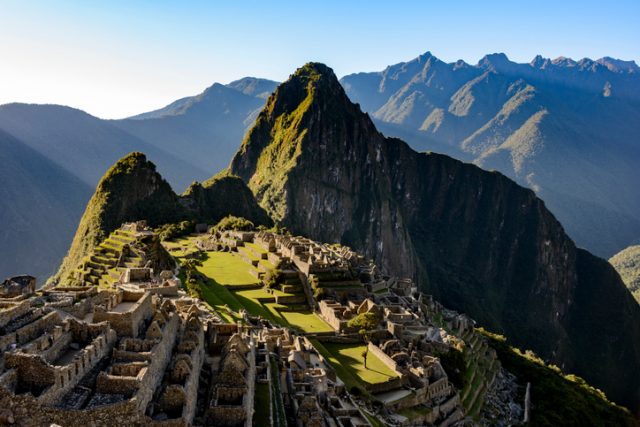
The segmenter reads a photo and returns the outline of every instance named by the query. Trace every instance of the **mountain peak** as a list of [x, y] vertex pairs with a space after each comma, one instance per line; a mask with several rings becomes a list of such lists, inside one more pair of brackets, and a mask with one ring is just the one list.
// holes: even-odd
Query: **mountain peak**
[[319, 62], [309, 62], [304, 65], [296, 70], [292, 76], [293, 77], [308, 78], [316, 80], [322, 78], [335, 79], [333, 80], [337, 81], [335, 74], [331, 68], [324, 64]]
[[613, 72], [632, 73], [636, 72], [640, 72], [640, 68], [634, 60], [627, 61], [606, 56], [595, 61], [596, 62], [604, 66], [608, 69]]
[[502, 66], [506, 66], [512, 64], [505, 53], [499, 52], [501, 53], [494, 53], [486, 55], [478, 62], [478, 66], [482, 68], [498, 68]]

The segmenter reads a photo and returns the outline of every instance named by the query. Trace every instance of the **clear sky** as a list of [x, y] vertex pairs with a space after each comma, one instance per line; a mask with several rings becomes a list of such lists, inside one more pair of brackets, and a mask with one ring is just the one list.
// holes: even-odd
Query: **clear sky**
[[77, 0], [0, 0], [0, 104], [11, 102], [54, 103], [77, 107], [101, 118], [120, 118], [161, 107], [178, 98], [199, 93], [214, 82], [225, 83], [247, 75], [282, 81], [297, 67], [310, 60], [325, 62], [340, 76], [354, 72], [381, 70], [387, 65], [409, 60], [428, 50], [446, 62], [461, 59], [474, 64], [486, 53], [504, 52], [514, 61], [529, 62], [537, 53], [547, 57], [567, 56], [574, 58], [611, 56], [640, 63], [640, 0], [618, 1], [513, 0], [509, 1], [471, 0], [467, 1], [394, 0], [380, 1], [249, 1]]

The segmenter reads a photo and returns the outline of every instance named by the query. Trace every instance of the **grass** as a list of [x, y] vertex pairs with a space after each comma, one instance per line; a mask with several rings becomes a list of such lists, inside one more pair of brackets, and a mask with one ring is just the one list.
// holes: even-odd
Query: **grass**
[[338, 376], [345, 384], [348, 390], [355, 388], [363, 389], [369, 384], [375, 384], [387, 381], [398, 376], [397, 374], [383, 363], [380, 359], [369, 352], [367, 359], [367, 366], [365, 369], [362, 354], [366, 346], [362, 344], [321, 343], [316, 339], [311, 339], [313, 345], [334, 368]]
[[292, 326], [296, 327], [307, 333], [312, 333], [333, 332], [333, 328], [329, 325], [315, 313], [308, 311], [297, 311], [293, 312], [283, 311], [279, 311], [280, 316], [285, 319], [286, 322]]
[[365, 416], [370, 423], [373, 427], [385, 427], [385, 424], [381, 421], [375, 417], [366, 413], [364, 413]]
[[280, 310], [287, 307], [274, 303], [274, 297], [293, 295], [274, 289], [272, 294], [263, 288], [255, 289], [233, 290], [236, 286], [251, 284], [259, 285], [259, 281], [246, 271], [252, 267], [236, 254], [224, 252], [207, 252], [201, 266], [197, 267], [198, 271], [208, 278], [207, 282], [201, 287], [202, 295], [206, 302], [228, 321], [238, 321], [238, 316], [228, 313], [225, 306], [236, 312], [244, 308], [252, 315], [261, 316], [275, 324], [295, 328], [304, 333], [315, 333], [330, 332], [334, 330], [316, 314], [308, 310], [291, 312]]
[[273, 408], [273, 412], [274, 416], [273, 425], [279, 427], [286, 427], [287, 424], [283, 402], [281, 396], [282, 396], [281, 391], [279, 370], [276, 362], [270, 358], [271, 380], [272, 392], [272, 396], [276, 397], [272, 400]]
[[412, 420], [426, 415], [432, 412], [434, 409], [427, 407], [423, 405], [416, 406], [407, 408], [397, 411], [397, 413], [406, 417]]
[[202, 266], [198, 267], [199, 271], [218, 283], [222, 285], [231, 287], [239, 285], [258, 284], [259, 280], [248, 272], [250, 266], [241, 258], [233, 253], [223, 252], [206, 252], [205, 257], [202, 261]]
[[254, 405], [255, 411], [253, 417], [253, 425], [261, 425], [266, 424], [270, 417], [271, 400], [270, 395], [270, 383], [256, 383], [255, 394], [255, 400]]

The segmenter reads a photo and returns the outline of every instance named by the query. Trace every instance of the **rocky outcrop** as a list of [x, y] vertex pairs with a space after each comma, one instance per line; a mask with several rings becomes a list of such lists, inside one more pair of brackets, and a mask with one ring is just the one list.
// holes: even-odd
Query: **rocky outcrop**
[[294, 232], [319, 240], [342, 242], [360, 250], [397, 275], [410, 274], [419, 279], [422, 286], [446, 305], [467, 312], [481, 324], [507, 335], [517, 345], [532, 349], [570, 372], [575, 372], [602, 388], [614, 399], [636, 409], [640, 398], [640, 309], [609, 264], [576, 247], [555, 218], [531, 190], [524, 189], [500, 173], [489, 172], [442, 155], [415, 152], [400, 140], [385, 138], [358, 106], [350, 102], [330, 68], [313, 62], [302, 67], [270, 97], [229, 168], [247, 182], [260, 204], [274, 219]]

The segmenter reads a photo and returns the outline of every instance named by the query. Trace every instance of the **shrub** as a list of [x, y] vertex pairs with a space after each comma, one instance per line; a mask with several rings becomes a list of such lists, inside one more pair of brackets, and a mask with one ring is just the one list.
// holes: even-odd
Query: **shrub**
[[263, 280], [266, 286], [273, 289], [273, 288], [278, 287], [277, 286], [281, 280], [282, 272], [282, 271], [276, 268], [274, 269], [269, 269], [265, 274]]
[[165, 224], [155, 229], [155, 231], [158, 235], [161, 241], [171, 240], [172, 239], [190, 234], [194, 231], [194, 223], [190, 221], [182, 221], [182, 222], [170, 224]]
[[213, 230], [216, 231], [224, 231], [228, 230], [239, 231], [250, 231], [255, 228], [254, 223], [246, 219], [241, 217], [237, 217], [230, 215], [220, 220]]

